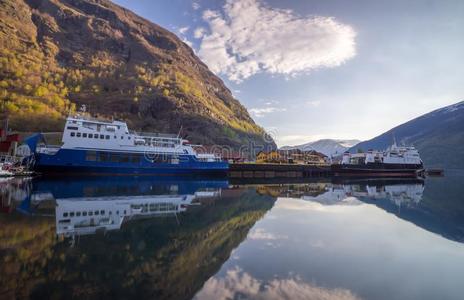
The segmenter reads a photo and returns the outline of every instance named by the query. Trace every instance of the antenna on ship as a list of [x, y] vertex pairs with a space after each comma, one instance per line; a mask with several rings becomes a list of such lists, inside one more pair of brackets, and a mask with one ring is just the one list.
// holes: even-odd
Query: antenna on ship
[[179, 138], [183, 127], [183, 125], [181, 125], [181, 126], [178, 133], [177, 138]]

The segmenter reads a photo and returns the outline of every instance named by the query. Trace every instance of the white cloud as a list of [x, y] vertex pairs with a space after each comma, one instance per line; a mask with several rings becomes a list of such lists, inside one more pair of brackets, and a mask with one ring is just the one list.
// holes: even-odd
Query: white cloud
[[207, 281], [200, 292], [195, 295], [194, 299], [212, 299], [216, 300], [229, 299], [292, 299], [339, 300], [353, 300], [359, 298], [349, 290], [340, 288], [331, 289], [320, 287], [302, 280], [300, 276], [290, 276], [287, 278], [275, 278], [265, 281], [254, 277], [240, 268], [236, 267], [228, 270], [224, 278], [212, 277]]
[[199, 27], [195, 29], [194, 33], [194, 37], [197, 39], [202, 38], [204, 35], [206, 31], [205, 28], [201, 27]]
[[260, 118], [258, 117], [262, 117], [267, 114], [277, 112], [282, 112], [287, 110], [285, 108], [281, 108], [269, 106], [270, 107], [257, 108], [253, 108], [249, 109], [249, 112], [254, 116]]
[[189, 29], [189, 27], [188, 26], [184, 27], [179, 28], [179, 30], [178, 30], [180, 34], [185, 34]]
[[313, 101], [307, 101], [306, 103], [308, 106], [317, 107], [321, 104], [321, 101], [317, 100]]
[[209, 24], [209, 32], [199, 31], [196, 37], [201, 39], [199, 55], [208, 65], [213, 72], [224, 74], [231, 80], [238, 82], [260, 72], [293, 76], [323, 67], [337, 67], [355, 55], [355, 31], [350, 26], [337, 22], [334, 18], [317, 16], [300, 17], [292, 11], [272, 8], [258, 0], [227, 0], [222, 12], [207, 10], [203, 12], [203, 19]]
[[200, 4], [198, 2], [194, 2], [192, 3], [192, 7], [194, 10], [198, 10], [200, 8]]

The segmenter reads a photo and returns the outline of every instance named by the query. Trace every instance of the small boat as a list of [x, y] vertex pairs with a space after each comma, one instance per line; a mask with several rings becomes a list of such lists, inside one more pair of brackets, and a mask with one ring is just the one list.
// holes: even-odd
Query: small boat
[[209, 153], [198, 154], [189, 142], [179, 136], [153, 133], [137, 133], [129, 130], [126, 122], [116, 121], [106, 121], [78, 115], [67, 118], [64, 129], [61, 146], [51, 146], [41, 143], [44, 137], [40, 134], [36, 134], [24, 140], [29, 147], [32, 154], [28, 159], [33, 171], [45, 174], [76, 174], [99, 175], [113, 174], [130, 175], [193, 175], [197, 174], [227, 176], [228, 163], [215, 154]]
[[375, 177], [413, 177], [422, 176], [424, 173], [424, 166], [419, 154], [418, 150], [413, 147], [399, 146], [395, 143], [385, 151], [382, 152], [370, 150], [366, 153], [360, 153], [352, 154], [346, 151], [343, 155], [341, 163], [332, 165], [332, 171], [335, 176], [340, 176]]

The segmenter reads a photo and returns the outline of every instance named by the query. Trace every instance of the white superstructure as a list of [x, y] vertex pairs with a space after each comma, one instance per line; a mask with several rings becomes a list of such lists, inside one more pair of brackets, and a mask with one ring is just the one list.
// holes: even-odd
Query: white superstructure
[[353, 164], [357, 165], [362, 164], [374, 163], [395, 164], [402, 164], [419, 165], [423, 164], [418, 151], [415, 147], [398, 146], [394, 144], [385, 151], [383, 152], [376, 151], [370, 150], [366, 153], [358, 153], [352, 154], [348, 152], [344, 152], [342, 159], [341, 164], [346, 165]]
[[120, 229], [123, 222], [134, 218], [164, 216], [177, 214], [186, 210], [188, 206], [192, 204], [195, 199], [220, 196], [220, 190], [212, 191], [200, 191], [190, 195], [159, 195], [137, 196], [96, 197], [88, 198], [78, 198], [56, 199], [56, 233], [67, 237], [77, 235], [84, 235], [93, 234], [100, 230], [108, 231]]
[[174, 135], [153, 133], [140, 133], [129, 131], [127, 123], [119, 121], [105, 121], [79, 115], [67, 118], [62, 138], [62, 147], [52, 146], [40, 147], [36, 150], [40, 153], [53, 154], [60, 149], [91, 150], [100, 150], [130, 153], [159, 154], [182, 155], [192, 155], [203, 161], [216, 161], [221, 159], [213, 154], [197, 154], [188, 141], [179, 137]]

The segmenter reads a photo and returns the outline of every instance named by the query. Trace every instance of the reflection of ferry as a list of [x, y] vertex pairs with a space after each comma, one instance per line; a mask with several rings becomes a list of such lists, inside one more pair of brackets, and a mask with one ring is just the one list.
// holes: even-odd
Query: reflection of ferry
[[324, 205], [354, 204], [359, 203], [351, 200], [359, 200], [365, 202], [370, 202], [378, 200], [387, 200], [399, 206], [404, 204], [411, 205], [416, 205], [421, 201], [424, 190], [424, 184], [423, 180], [414, 180], [403, 179], [399, 180], [378, 181], [374, 180], [364, 180], [355, 182], [329, 183], [315, 183], [288, 185], [261, 186], [257, 189], [263, 194], [268, 194], [277, 197], [283, 197], [296, 198], [320, 203]]
[[354, 176], [375, 177], [379, 176], [384, 177], [416, 177], [422, 174], [424, 170], [423, 163], [417, 150], [413, 147], [402, 147], [395, 144], [384, 152], [379, 152], [370, 150], [366, 153], [361, 153], [351, 154], [347, 152], [344, 153], [341, 163], [332, 165], [332, 170], [335, 176]]
[[340, 185], [336, 184], [329, 187], [327, 193], [313, 199], [307, 196], [303, 199], [321, 202], [325, 202], [325, 204], [335, 204], [348, 198], [353, 197], [364, 202], [379, 200], [388, 200], [398, 206], [405, 205], [416, 205], [421, 201], [424, 190], [424, 186], [423, 182], [400, 183], [389, 183], [387, 184], [367, 182], [368, 183], [348, 184]]
[[174, 216], [185, 211], [188, 206], [215, 199], [221, 195], [221, 189], [228, 187], [228, 181], [224, 180], [199, 179], [187, 178], [178, 179], [171, 177], [145, 177], [118, 176], [109, 178], [101, 177], [67, 177], [60, 179], [55, 177], [49, 178], [13, 178], [1, 185], [0, 196], [2, 211], [7, 212], [17, 211], [23, 214], [56, 218], [56, 230], [59, 235], [70, 236], [92, 234], [99, 230], [112, 230], [119, 229], [124, 222], [135, 219], [162, 216]]
[[399, 206], [403, 204], [413, 205], [417, 205], [421, 201], [424, 190], [424, 186], [423, 183], [413, 183], [409, 184], [385, 185], [369, 185], [361, 186], [363, 185], [356, 186], [360, 189], [354, 189], [349, 193], [353, 196], [361, 200], [368, 199], [373, 199], [378, 200], [387, 199]]
[[129, 131], [126, 123], [118, 121], [111, 122], [75, 116], [67, 118], [63, 134], [61, 147], [37, 145], [43, 136], [37, 134], [25, 140], [34, 155], [30, 157], [34, 170], [44, 173], [62, 173], [111, 174], [190, 174], [195, 173], [225, 175], [228, 169], [228, 163], [213, 154], [202, 154], [195, 151], [188, 141], [174, 135], [156, 134], [140, 134]]
[[58, 235], [70, 236], [79, 235], [93, 234], [99, 230], [118, 230], [124, 222], [133, 219], [161, 216], [175, 215], [186, 210], [188, 206], [193, 204], [194, 200], [198, 200], [199, 198], [216, 197], [220, 195], [220, 191], [200, 191], [192, 195], [158, 195], [109, 197], [56, 199], [56, 231]]

